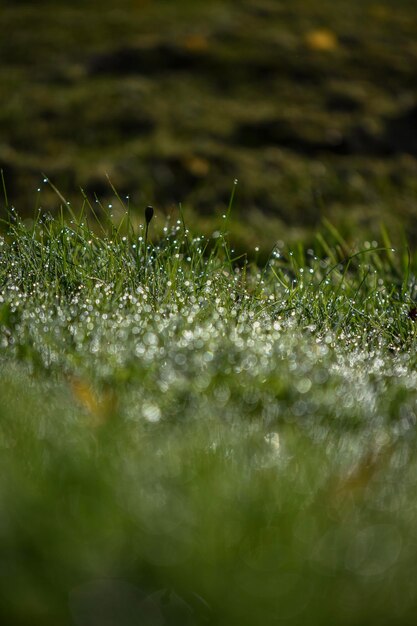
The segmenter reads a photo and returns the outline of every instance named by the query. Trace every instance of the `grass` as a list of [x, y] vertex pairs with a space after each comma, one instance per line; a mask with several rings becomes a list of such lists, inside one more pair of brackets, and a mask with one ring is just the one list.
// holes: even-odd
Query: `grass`
[[[417, 241], [415, 206], [417, 192], [415, 127], [416, 121], [416, 3], [410, 0], [295, 0], [284, 2], [269, 0], [213, 0], [209, 2], [152, 0], [105, 0], [85, 2], [39, 0], [35, 2], [5, 2], [0, 15], [0, 31], [14, 35], [0, 38], [0, 92], [9, 95], [0, 111], [0, 167], [6, 171], [10, 196], [22, 214], [30, 215], [40, 171], [46, 171], [75, 203], [79, 187], [110, 202], [106, 171], [123, 194], [131, 193], [132, 207], [154, 204], [160, 214], [174, 212], [180, 199], [200, 232], [209, 235], [228, 197], [231, 179], [240, 179], [238, 210], [242, 218], [231, 225], [233, 240], [244, 242], [243, 251], [261, 243], [266, 250], [281, 238], [290, 243], [302, 240], [309, 246], [324, 216], [348, 237], [362, 231], [364, 238], [378, 238], [381, 221], [397, 234], [404, 226], [412, 243]], [[44, 207], [55, 208], [55, 196], [44, 196]]]
[[69, 218], [52, 218], [38, 210], [33, 220], [23, 220], [9, 206], [0, 245], [0, 465], [0, 616], [2, 624], [80, 625], [273, 624], [412, 624], [416, 609], [417, 538], [415, 433], [417, 389], [414, 310], [416, 260], [405, 248], [394, 250], [385, 232], [377, 242], [353, 246], [328, 224], [317, 238], [314, 249], [275, 247], [262, 268], [245, 256], [235, 257], [229, 242], [230, 209], [212, 239], [191, 233], [182, 213], [160, 226], [147, 208], [145, 225], [134, 226], [126, 205], [122, 223], [95, 218], [86, 196], [83, 208]]

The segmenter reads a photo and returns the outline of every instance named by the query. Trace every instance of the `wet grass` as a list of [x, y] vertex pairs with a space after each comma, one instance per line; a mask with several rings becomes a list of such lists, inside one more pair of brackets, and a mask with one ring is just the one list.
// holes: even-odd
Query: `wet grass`
[[412, 624], [416, 609], [416, 449], [415, 262], [405, 247], [394, 250], [387, 236], [355, 247], [329, 225], [310, 248], [276, 246], [263, 267], [232, 252], [228, 233], [233, 217], [227, 212], [213, 238], [196, 235], [181, 215], [160, 225], [149, 209], [141, 225], [133, 224], [126, 205], [122, 223], [93, 218], [94, 203], [67, 220], [37, 213], [33, 221], [24, 221], [9, 207], [0, 249], [0, 464], [0, 533], [1, 557], [0, 614], [2, 624], [150, 625], [205, 624]]

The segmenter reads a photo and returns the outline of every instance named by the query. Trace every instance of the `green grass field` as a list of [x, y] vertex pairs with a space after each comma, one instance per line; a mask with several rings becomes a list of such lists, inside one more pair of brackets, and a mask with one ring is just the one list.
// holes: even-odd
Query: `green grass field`
[[[277, 239], [309, 245], [324, 216], [331, 220], [345, 236], [377, 239], [381, 220], [395, 233], [405, 229], [411, 242], [416, 243], [417, 143], [415, 132], [417, 121], [417, 9], [415, 0], [166, 0], [69, 0], [51, 1], [3, 0], [0, 18], [0, 92], [4, 95], [0, 115], [0, 167], [5, 171], [11, 199], [21, 214], [31, 215], [40, 172], [45, 172], [71, 201], [77, 201], [79, 187], [106, 200], [112, 197], [106, 179], [107, 172], [121, 194], [130, 194], [133, 213], [151, 202], [161, 214], [174, 214], [180, 201], [202, 234], [211, 234], [214, 220], [228, 198], [231, 181], [239, 179], [239, 199], [235, 209], [242, 219], [233, 223], [231, 237], [245, 249], [260, 244], [270, 249]], [[44, 206], [53, 211], [56, 198], [43, 195]]]
[[114, 198], [124, 219], [115, 226], [109, 213], [85, 201], [83, 211], [52, 218], [38, 210], [33, 220], [23, 220], [8, 206], [0, 246], [0, 622], [6, 626], [161, 626], [192, 625], [251, 626], [276, 624], [351, 625], [414, 624], [417, 605], [417, 480], [416, 451], [415, 258], [405, 246], [394, 249], [385, 232], [376, 240], [353, 246], [328, 224], [311, 248], [276, 246], [263, 266], [236, 254], [229, 244], [229, 227], [238, 219], [227, 209], [212, 238], [198, 236], [180, 213], [166, 222], [159, 214], [148, 224], [133, 226], [129, 207]]

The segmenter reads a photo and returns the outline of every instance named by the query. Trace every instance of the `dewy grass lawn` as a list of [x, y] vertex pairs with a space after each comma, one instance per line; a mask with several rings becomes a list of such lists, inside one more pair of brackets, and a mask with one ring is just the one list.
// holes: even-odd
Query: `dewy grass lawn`
[[2, 625], [140, 625], [375, 624], [413, 624], [417, 607], [417, 513], [415, 324], [413, 320], [414, 261], [405, 252], [371, 246], [351, 250], [332, 230], [317, 240], [317, 250], [275, 250], [262, 270], [242, 258], [234, 260], [224, 228], [212, 242], [191, 234], [181, 219], [145, 248], [144, 228], [135, 233], [128, 219], [117, 228], [108, 221], [92, 227], [84, 214], [70, 222], [44, 217], [27, 226], [10, 209], [6, 233], [0, 241], [0, 394], [0, 616]]

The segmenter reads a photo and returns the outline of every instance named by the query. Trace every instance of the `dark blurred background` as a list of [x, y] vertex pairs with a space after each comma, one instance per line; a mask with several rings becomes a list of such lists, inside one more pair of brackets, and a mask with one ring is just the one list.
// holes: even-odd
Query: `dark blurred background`
[[[133, 212], [152, 202], [160, 213], [176, 213], [179, 201], [195, 226], [208, 232], [223, 213], [235, 178], [239, 179], [232, 234], [244, 245], [270, 245], [277, 239], [309, 238], [325, 216], [349, 236], [376, 235], [382, 220], [395, 238], [403, 227], [411, 240], [417, 241], [417, 8], [415, 0], [194, 0], [43, 1], [3, 0], [0, 12], [0, 166], [4, 171], [10, 200], [20, 212], [29, 214], [38, 200], [37, 188], [42, 188], [41, 204], [46, 208], [58, 207], [59, 201], [42, 181], [43, 171], [74, 205], [80, 204], [80, 186], [92, 199], [96, 193], [105, 204], [113, 202], [107, 174], [122, 197], [129, 195]], [[115, 202], [112, 209], [116, 219], [122, 211]]]

